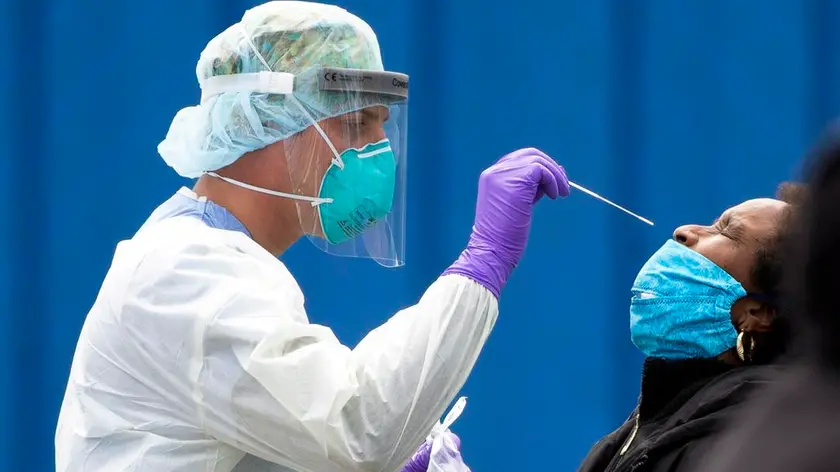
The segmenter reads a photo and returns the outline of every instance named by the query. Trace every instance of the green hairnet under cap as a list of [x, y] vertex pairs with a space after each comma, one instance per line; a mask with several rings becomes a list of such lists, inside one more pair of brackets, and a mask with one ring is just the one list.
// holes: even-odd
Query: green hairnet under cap
[[[248, 10], [240, 21], [211, 40], [201, 55], [197, 65], [197, 78], [202, 85], [211, 77], [263, 72], [268, 67], [275, 72], [294, 74], [294, 96], [317, 121], [348, 113], [368, 106], [389, 104], [387, 97], [371, 94], [363, 100], [345, 100], [342, 94], [319, 91], [318, 72], [325, 67], [383, 71], [383, 65], [378, 41], [371, 27], [361, 19], [337, 6], [297, 1], [273, 1]], [[311, 126], [312, 122], [295, 100], [283, 95], [253, 92], [229, 91], [204, 98], [201, 104], [182, 109], [175, 116], [165, 139], [157, 148], [163, 159], [183, 177], [194, 178], [206, 172], [220, 169], [232, 163], [244, 154], [285, 139]]]

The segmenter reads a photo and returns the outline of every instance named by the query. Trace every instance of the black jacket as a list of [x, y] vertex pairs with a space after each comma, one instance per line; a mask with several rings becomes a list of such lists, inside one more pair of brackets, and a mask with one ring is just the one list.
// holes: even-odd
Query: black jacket
[[682, 472], [711, 449], [716, 437], [743, 406], [748, 394], [758, 388], [763, 388], [779, 376], [779, 368], [774, 366], [735, 367], [715, 360], [666, 361], [659, 359], [647, 359], [644, 365], [639, 405], [624, 425], [597, 443], [582, 463], [579, 472]]
[[712, 453], [695, 461], [690, 472], [840, 472], [840, 377], [836, 372], [798, 365], [777, 385], [750, 401], [750, 405], [727, 432], [720, 436]]

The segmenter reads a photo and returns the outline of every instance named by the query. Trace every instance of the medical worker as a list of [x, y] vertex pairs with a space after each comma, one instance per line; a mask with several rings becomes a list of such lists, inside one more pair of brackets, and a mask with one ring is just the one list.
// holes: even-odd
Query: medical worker
[[[473, 232], [463, 254], [426, 292], [417, 304], [396, 314], [352, 349], [341, 344], [329, 328], [309, 323], [300, 287], [278, 257], [302, 236], [330, 254], [370, 258], [389, 268], [403, 264], [408, 76], [384, 70], [376, 35], [366, 23], [338, 7], [312, 3], [275, 1], [256, 7], [207, 45], [196, 66], [202, 102], [179, 111], [158, 150], [166, 162], [184, 177], [199, 178], [193, 190], [182, 189], [156, 209], [132, 239], [119, 243], [111, 266], [80, 335], [56, 432], [56, 468], [58, 472], [226, 472], [231, 471], [390, 472], [399, 470], [422, 443], [467, 378], [498, 316], [498, 296], [525, 249], [534, 205], [544, 194], [551, 198], [569, 195], [564, 170], [542, 152], [530, 148], [509, 154], [481, 174]], [[345, 300], [347, 316], [365, 311], [365, 300]]]

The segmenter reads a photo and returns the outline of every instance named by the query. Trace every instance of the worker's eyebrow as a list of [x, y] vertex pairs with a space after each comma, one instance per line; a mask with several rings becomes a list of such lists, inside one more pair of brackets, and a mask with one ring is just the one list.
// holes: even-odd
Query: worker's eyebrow
[[377, 107], [375, 108], [370, 108], [362, 109], [361, 113], [365, 115], [366, 117], [374, 119], [380, 119], [387, 122], [390, 117], [390, 113], [388, 109], [383, 107]]

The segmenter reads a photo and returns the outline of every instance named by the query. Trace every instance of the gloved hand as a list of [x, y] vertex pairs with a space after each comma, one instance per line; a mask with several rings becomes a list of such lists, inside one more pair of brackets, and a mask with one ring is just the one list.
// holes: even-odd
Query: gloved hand
[[482, 172], [479, 182], [475, 222], [468, 245], [459, 258], [444, 274], [459, 274], [470, 278], [483, 285], [498, 298], [512, 271], [520, 261], [527, 243], [532, 217], [532, 208], [544, 194], [552, 199], [569, 196], [569, 183], [564, 169], [543, 152], [533, 148], [526, 148], [511, 153], [503, 157], [495, 164]]
[[[405, 466], [401, 470], [401, 472], [427, 472], [429, 465], [432, 446], [432, 441], [427, 440], [418, 450]], [[457, 447], [458, 451], [460, 451], [461, 441], [459, 437], [453, 433], [447, 431], [447, 433], [453, 440]]]

